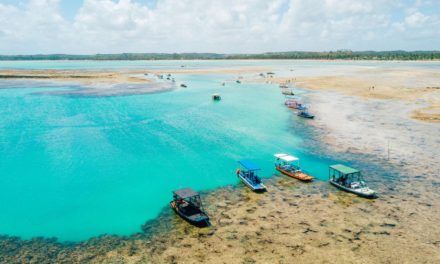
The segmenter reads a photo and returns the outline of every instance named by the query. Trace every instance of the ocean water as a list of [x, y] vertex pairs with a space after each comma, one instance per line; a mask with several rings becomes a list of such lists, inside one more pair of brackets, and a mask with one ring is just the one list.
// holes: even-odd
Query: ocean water
[[[0, 81], [0, 213], [0, 234], [16, 235], [26, 239], [37, 236], [56, 237], [63, 241], [78, 241], [102, 234], [128, 235], [139, 231], [142, 224], [158, 215], [163, 208], [168, 206], [172, 190], [185, 187], [191, 187], [197, 190], [207, 190], [231, 184], [239, 184], [235, 172], [238, 159], [250, 158], [262, 167], [261, 176], [270, 177], [275, 174], [273, 153], [288, 152], [300, 157], [302, 166], [319, 179], [326, 179], [328, 165], [335, 160], [310, 155], [307, 149], [301, 149], [302, 141], [309, 139], [300, 129], [308, 121], [298, 118], [283, 105], [284, 98], [275, 84], [235, 84], [233, 75], [175, 75], [176, 81], [188, 84], [188, 88], [166, 92], [140, 95], [96, 97], [50, 95], [43, 92], [57, 90], [67, 90], [72, 87], [60, 85], [53, 86], [38, 82], [14, 81]], [[261, 66], [261, 62], [193, 62], [167, 61], [163, 62], [0, 62], [0, 68], [15, 68], [38, 69], [48, 68], [71, 69], [105, 69], [178, 68], [184, 63], [193, 67], [223, 67], [229, 63], [234, 66]], [[283, 61], [276, 65], [280, 70], [289, 66], [300, 67], [301, 62]], [[212, 102], [211, 94], [219, 91], [222, 96], [222, 102]], [[305, 62], [304, 69], [312, 69], [315, 62]], [[228, 82], [224, 87], [219, 84], [224, 81]]]

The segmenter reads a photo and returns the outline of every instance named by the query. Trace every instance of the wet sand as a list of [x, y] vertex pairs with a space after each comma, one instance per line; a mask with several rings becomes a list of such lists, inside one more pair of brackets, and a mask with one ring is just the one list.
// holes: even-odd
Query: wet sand
[[410, 103], [410, 107], [415, 109], [408, 115], [417, 120], [429, 122], [440, 123], [440, 72], [429, 69], [380, 69], [374, 68], [360, 70], [356, 69], [342, 72], [337, 72], [333, 75], [323, 76], [280, 76], [269, 78], [258, 78], [250, 81], [285, 83], [288, 84], [293, 84], [298, 87], [309, 89], [324, 91], [332, 91], [348, 95], [357, 96], [366, 99], [401, 100]]
[[172, 81], [165, 78], [161, 79], [157, 78], [158, 75], [175, 74], [231, 74], [238, 75], [271, 70], [263, 67], [246, 67], [201, 69], [188, 69], [184, 68], [178, 69], [151, 70], [118, 70], [116, 71], [104, 70], [30, 70], [12, 69], [0, 70], [0, 80], [12, 82], [12, 86], [16, 84], [13, 82], [28, 81], [38, 82], [37, 86], [44, 84], [50, 86], [61, 84], [70, 88], [69, 90], [56, 90], [43, 92], [43, 94], [51, 95], [72, 96], [91, 96], [95, 97], [110, 96], [120, 96], [152, 93], [169, 91], [180, 87]]
[[147, 83], [152, 81], [145, 78], [138, 77], [132, 75], [140, 72], [133, 71], [96, 71], [74, 70], [0, 70], [0, 79], [24, 79], [47, 80], [67, 81], [69, 82], [76, 81], [84, 84], [101, 83]]
[[[319, 181], [307, 184], [278, 174], [266, 181], [269, 192], [261, 194], [252, 193], [244, 185], [240, 184], [202, 193], [206, 209], [212, 220], [211, 228], [199, 229], [191, 226], [173, 214], [167, 206], [158, 218], [145, 224], [141, 232], [130, 237], [106, 236], [95, 238], [76, 244], [63, 244], [47, 239], [21, 240], [17, 238], [0, 237], [0, 263], [51, 263], [55, 262], [114, 263], [440, 263], [440, 167], [438, 163], [440, 124], [411, 120], [410, 115], [420, 107], [412, 100], [389, 98], [361, 96], [357, 94], [316, 84], [321, 77], [313, 77], [309, 84], [304, 77], [302, 87], [310, 88], [302, 96], [316, 116], [315, 120], [301, 120], [292, 112], [292, 128], [311, 134], [311, 139], [303, 143], [310, 151], [323, 155], [336, 156], [363, 170], [369, 184], [379, 192], [379, 199], [367, 200], [337, 190], [325, 182]], [[382, 87], [378, 80], [374, 86]]]
[[51, 95], [72, 96], [92, 96], [96, 97], [105, 96], [118, 96], [142, 94], [169, 91], [178, 87], [170, 81], [160, 81], [151, 76], [145, 75], [145, 71], [97, 71], [75, 70], [0, 70], [0, 80], [7, 81], [14, 85], [18, 82], [25, 81], [35, 82], [37, 87], [43, 84], [49, 87], [53, 86], [62, 85], [71, 88], [67, 90], [54, 90], [43, 92], [43, 94]]

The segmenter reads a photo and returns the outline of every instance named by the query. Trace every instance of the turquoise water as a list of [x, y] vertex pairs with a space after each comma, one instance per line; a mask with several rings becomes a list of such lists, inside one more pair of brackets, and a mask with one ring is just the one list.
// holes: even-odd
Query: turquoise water
[[[0, 82], [0, 210], [2, 214], [0, 222], [0, 234], [17, 235], [27, 239], [36, 236], [57, 237], [61, 240], [77, 241], [105, 233], [126, 235], [140, 231], [140, 226], [148, 220], [154, 218], [169, 202], [172, 190], [184, 187], [205, 190], [238, 183], [235, 173], [238, 159], [251, 158], [263, 168], [261, 176], [268, 177], [273, 176], [273, 152], [287, 152], [301, 156], [303, 166], [320, 179], [325, 179], [328, 165], [331, 161], [313, 156], [300, 147], [302, 140], [307, 140], [294, 124], [303, 125], [306, 121], [295, 117], [283, 104], [284, 99], [276, 85], [260, 84], [237, 84], [230, 82], [223, 88], [220, 83], [233, 77], [224, 75], [177, 75], [176, 79], [189, 85], [188, 89], [178, 89], [171, 92], [129, 96], [103, 97], [79, 97], [46, 95], [38, 92], [65, 89], [70, 87], [55, 87], [33, 82]], [[60, 62], [59, 68], [88, 68], [90, 62]], [[58, 62], [18, 62], [31, 68], [43, 68], [49, 63], [55, 67]], [[215, 92], [221, 92], [222, 102], [213, 102], [210, 95]], [[156, 62], [151, 68], [165, 67], [172, 62], [164, 62], [165, 66]], [[134, 65], [122, 61], [119, 68], [129, 68]], [[117, 67], [118, 62], [111, 62], [111, 67]], [[8, 63], [0, 62], [0, 66], [7, 67]], [[174, 62], [177, 69], [181, 62]]]

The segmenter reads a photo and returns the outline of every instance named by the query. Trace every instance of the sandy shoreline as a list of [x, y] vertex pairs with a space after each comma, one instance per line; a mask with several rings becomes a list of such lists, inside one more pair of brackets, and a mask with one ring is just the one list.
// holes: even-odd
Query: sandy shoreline
[[440, 73], [434, 70], [410, 69], [377, 69], [373, 69], [352, 71], [344, 74], [338, 74], [326, 76], [278, 76], [270, 78], [261, 78], [250, 80], [261, 82], [271, 82], [293, 84], [298, 87], [303, 88], [324, 91], [333, 91], [348, 95], [360, 97], [366, 99], [401, 100], [418, 106], [410, 115], [413, 119], [429, 122], [440, 123]]
[[[50, 87], [56, 88], [60, 85], [69, 87], [69, 90], [59, 90], [55, 89], [50, 91], [38, 92], [38, 94], [72, 96], [91, 96], [95, 97], [112, 96], [119, 96], [144, 94], [169, 91], [178, 88], [176, 84], [170, 81], [165, 81], [159, 80], [153, 76], [145, 75], [145, 71], [109, 71], [75, 70], [0, 70], [0, 81], [13, 82], [27, 81], [36, 82], [38, 88], [42, 84], [46, 84]], [[5, 87], [9, 87], [6, 83]]]
[[73, 70], [0, 70], [0, 79], [26, 79], [49, 80], [53, 80], [64, 81], [73, 82], [71, 81], [79, 82], [87, 84], [94, 83], [146, 83], [151, 82], [151, 80], [130, 75], [139, 72], [109, 71], [95, 71]]
[[[129, 237], [105, 236], [70, 245], [47, 239], [22, 240], [9, 237], [0, 237], [0, 263], [43, 263], [66, 262], [106, 263], [347, 263], [440, 263], [440, 186], [438, 156], [440, 127], [436, 122], [418, 122], [409, 117], [421, 109], [435, 106], [438, 101], [438, 89], [430, 89], [425, 86], [436, 87], [437, 76], [434, 72], [433, 82], [427, 75], [413, 75], [409, 72], [390, 73], [378, 78], [378, 73], [366, 71], [342, 76], [286, 77], [262, 78], [256, 81], [284, 82], [293, 78], [298, 86], [309, 89], [303, 97], [311, 106], [317, 117], [313, 122], [295, 122], [296, 128], [312, 134], [313, 138], [303, 143], [310, 150], [339, 158], [358, 165], [365, 172], [372, 187], [379, 191], [380, 199], [370, 201], [337, 191], [326, 182], [302, 183], [290, 178], [277, 175], [266, 181], [269, 193], [254, 194], [241, 184], [203, 193], [204, 203], [214, 225], [209, 229], [196, 229], [176, 217], [167, 206], [158, 218], [145, 224], [142, 232]], [[373, 80], [375, 87], [374, 91], [368, 89]], [[419, 78], [425, 78], [420, 82], [410, 82]], [[388, 143], [392, 149], [388, 158]], [[292, 119], [298, 118], [292, 112]]]

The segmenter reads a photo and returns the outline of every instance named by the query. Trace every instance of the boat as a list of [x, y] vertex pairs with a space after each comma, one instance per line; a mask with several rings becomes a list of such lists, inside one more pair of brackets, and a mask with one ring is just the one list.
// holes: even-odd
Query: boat
[[292, 95], [293, 97], [294, 93], [292, 90], [285, 90], [281, 92], [283, 93], [281, 94], [286, 95]]
[[187, 88], [187, 85], [185, 84], [181, 84], [180, 87], [185, 88]]
[[212, 100], [216, 101], [220, 101], [221, 99], [221, 98], [220, 94], [216, 93], [212, 95]]
[[258, 178], [257, 171], [261, 169], [255, 164], [251, 161], [247, 160], [241, 160], [237, 162], [242, 166], [243, 169], [237, 169], [236, 173], [237, 175], [243, 183], [247, 185], [252, 191], [257, 192], [264, 192], [267, 190], [265, 185], [264, 185], [259, 177]]
[[240, 80], [236, 80], [236, 83], [240, 84], [242, 82]]
[[277, 162], [275, 164], [276, 169], [282, 173], [288, 176], [295, 178], [299, 180], [308, 182], [313, 180], [314, 178], [301, 168], [299, 164], [299, 158], [288, 154], [282, 153], [274, 154], [274, 155], [277, 159]]
[[301, 110], [305, 109], [305, 106], [301, 103], [296, 100], [292, 99], [287, 99], [285, 102], [285, 104], [287, 107], [299, 110]]
[[364, 181], [361, 173], [359, 170], [339, 164], [329, 166], [329, 183], [344, 191], [352, 193], [365, 198], [377, 198], [377, 193], [373, 190], [368, 187]]
[[225, 82], [222, 82], [221, 85], [224, 86], [225, 86]]
[[314, 119], [314, 115], [310, 114], [305, 106], [303, 109], [301, 109], [297, 115], [301, 117], [310, 119]]
[[190, 188], [184, 188], [173, 192], [173, 199], [170, 203], [173, 210], [182, 218], [191, 224], [198, 227], [205, 227], [210, 225], [209, 218], [207, 214], [205, 213], [200, 196], [197, 192]]

